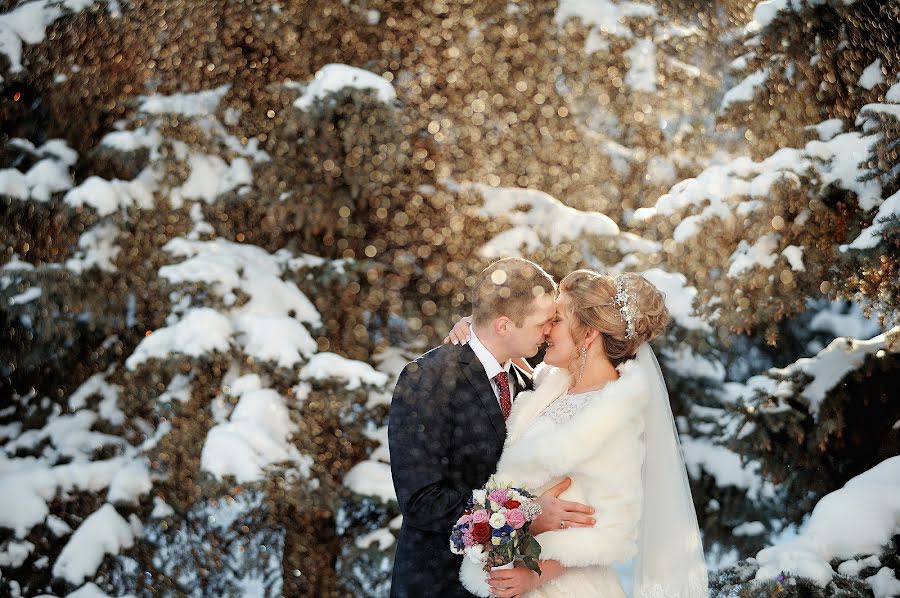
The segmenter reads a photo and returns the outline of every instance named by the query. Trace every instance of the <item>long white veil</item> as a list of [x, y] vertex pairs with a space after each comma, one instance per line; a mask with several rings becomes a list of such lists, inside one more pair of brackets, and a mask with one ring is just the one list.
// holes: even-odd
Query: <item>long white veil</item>
[[696, 515], [665, 382], [656, 357], [648, 343], [643, 343], [636, 356], [638, 367], [650, 384], [650, 395], [645, 416], [645, 458], [642, 473], [643, 490], [642, 511], [638, 549], [634, 567], [634, 598], [708, 598], [708, 579]]

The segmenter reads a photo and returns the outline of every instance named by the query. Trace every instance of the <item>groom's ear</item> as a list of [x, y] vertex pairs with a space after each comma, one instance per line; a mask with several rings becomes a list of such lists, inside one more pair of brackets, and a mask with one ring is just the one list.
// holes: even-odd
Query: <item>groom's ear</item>
[[500, 316], [493, 321], [494, 331], [496, 335], [501, 337], [506, 336], [511, 325], [511, 321], [508, 317], [504, 316]]

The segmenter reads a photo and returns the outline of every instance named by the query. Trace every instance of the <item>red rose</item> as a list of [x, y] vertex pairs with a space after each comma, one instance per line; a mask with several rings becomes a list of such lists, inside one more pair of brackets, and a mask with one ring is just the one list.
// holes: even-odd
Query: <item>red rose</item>
[[490, 541], [491, 535], [491, 528], [487, 522], [481, 522], [473, 525], [471, 534], [475, 543], [484, 544]]
[[503, 505], [508, 509], [512, 509], [520, 507], [520, 502], [515, 500], [509, 500]]

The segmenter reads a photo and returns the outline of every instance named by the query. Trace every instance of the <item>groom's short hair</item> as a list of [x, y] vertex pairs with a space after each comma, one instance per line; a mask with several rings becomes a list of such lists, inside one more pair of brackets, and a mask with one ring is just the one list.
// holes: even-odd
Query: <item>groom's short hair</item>
[[534, 299], [545, 294], [556, 295], [557, 286], [552, 277], [538, 265], [526, 259], [515, 257], [510, 257], [495, 261], [483, 270], [477, 278], [473, 291], [473, 315], [476, 323], [485, 324], [501, 316], [507, 316], [517, 327], [521, 327], [534, 307]]

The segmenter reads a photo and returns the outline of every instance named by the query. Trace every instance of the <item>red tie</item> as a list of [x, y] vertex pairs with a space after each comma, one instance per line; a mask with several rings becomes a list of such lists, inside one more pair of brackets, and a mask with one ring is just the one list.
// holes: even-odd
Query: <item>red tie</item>
[[499, 373], [494, 377], [499, 389], [499, 394], [500, 404], [504, 419], [508, 418], [512, 408], [510, 388], [508, 381], [508, 373], [504, 371]]

